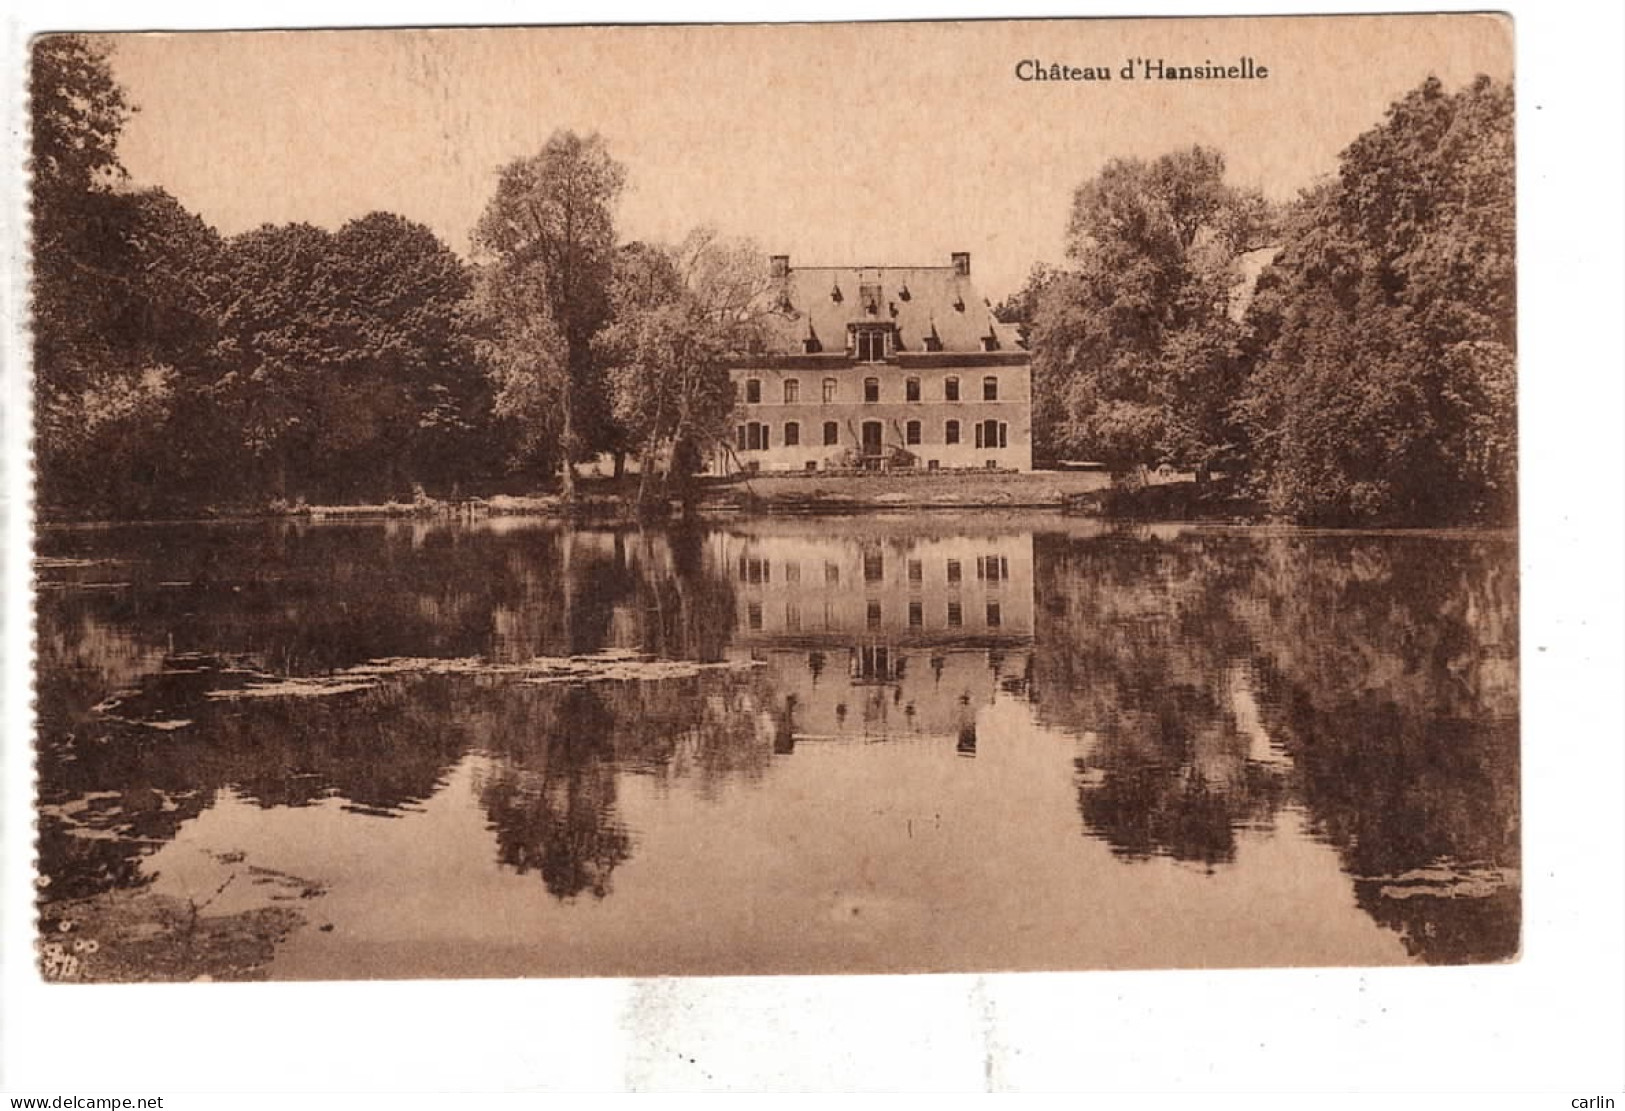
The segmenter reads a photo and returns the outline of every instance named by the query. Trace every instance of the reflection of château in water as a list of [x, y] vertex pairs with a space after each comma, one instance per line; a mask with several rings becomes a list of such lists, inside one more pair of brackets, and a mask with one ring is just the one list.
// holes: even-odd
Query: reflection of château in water
[[839, 537], [759, 534], [720, 534], [712, 539], [712, 559], [735, 580], [734, 651], [765, 661], [773, 681], [776, 749], [787, 754], [798, 740], [947, 737], [966, 756], [976, 753], [978, 716], [1001, 688], [1026, 686], [1033, 638], [1033, 547], [1030, 533], [1010, 533], [980, 537]]

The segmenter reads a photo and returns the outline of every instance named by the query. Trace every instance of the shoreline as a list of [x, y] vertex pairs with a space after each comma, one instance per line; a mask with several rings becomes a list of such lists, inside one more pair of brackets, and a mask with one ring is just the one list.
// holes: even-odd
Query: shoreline
[[[663, 512], [646, 513], [640, 519], [647, 524], [781, 517], [854, 517], [881, 514], [941, 514], [1019, 511], [1116, 524], [1186, 524], [1303, 530], [1337, 533], [1414, 531], [1517, 534], [1517, 524], [1467, 521], [1413, 522], [1295, 522], [1274, 515], [1221, 479], [1199, 486], [1190, 475], [1163, 477], [1131, 490], [1114, 486], [1102, 471], [1015, 472], [846, 475], [777, 474], [703, 481], [687, 503], [670, 498]], [[636, 523], [640, 518], [635, 506], [636, 479], [583, 478], [572, 506], [556, 493], [500, 494], [446, 500], [427, 497], [412, 501], [224, 507], [148, 517], [58, 516], [48, 508], [36, 515], [35, 530], [157, 525], [258, 523], [280, 521], [315, 523], [446, 522], [522, 517], [585, 523]]]

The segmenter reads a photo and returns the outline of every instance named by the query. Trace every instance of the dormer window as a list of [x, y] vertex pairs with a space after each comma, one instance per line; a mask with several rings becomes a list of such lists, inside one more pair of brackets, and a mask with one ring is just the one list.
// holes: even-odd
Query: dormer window
[[888, 330], [880, 328], [858, 328], [855, 334], [855, 356], [858, 362], [883, 362], [888, 356]]
[[993, 352], [999, 350], [999, 343], [996, 335], [990, 334], [982, 338], [983, 350], [986, 352]]
[[879, 315], [882, 297], [881, 285], [877, 283], [861, 283], [860, 288], [860, 303], [866, 315]]

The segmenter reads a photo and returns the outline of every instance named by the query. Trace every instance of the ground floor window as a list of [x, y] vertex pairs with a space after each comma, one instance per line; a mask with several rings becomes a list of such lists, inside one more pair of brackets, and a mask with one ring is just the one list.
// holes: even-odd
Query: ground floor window
[[945, 443], [951, 445], [958, 445], [961, 441], [961, 428], [959, 420], [948, 420], [945, 426]]
[[754, 421], [739, 427], [739, 449], [749, 451], [766, 450], [769, 445], [768, 425]]
[[799, 445], [799, 423], [794, 421], [785, 423], [783, 442], [785, 446], [795, 446]]
[[905, 440], [907, 445], [916, 446], [921, 443], [921, 422], [917, 420], [911, 420], [906, 423], [905, 430]]
[[839, 427], [837, 422], [830, 421], [823, 424], [823, 441], [826, 446], [838, 445], [839, 439]]
[[1008, 436], [1008, 424], [991, 419], [976, 423], [975, 432], [975, 446], [979, 448], [1003, 448], [1007, 446]]

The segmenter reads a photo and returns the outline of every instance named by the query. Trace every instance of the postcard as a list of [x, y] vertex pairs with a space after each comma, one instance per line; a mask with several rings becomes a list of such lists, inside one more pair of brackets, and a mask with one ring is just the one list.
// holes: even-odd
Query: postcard
[[30, 45], [38, 974], [49, 982], [633, 977], [1454, 965], [1516, 961], [1523, 931], [1512, 29], [1504, 16], [1466, 15], [41, 35]]

